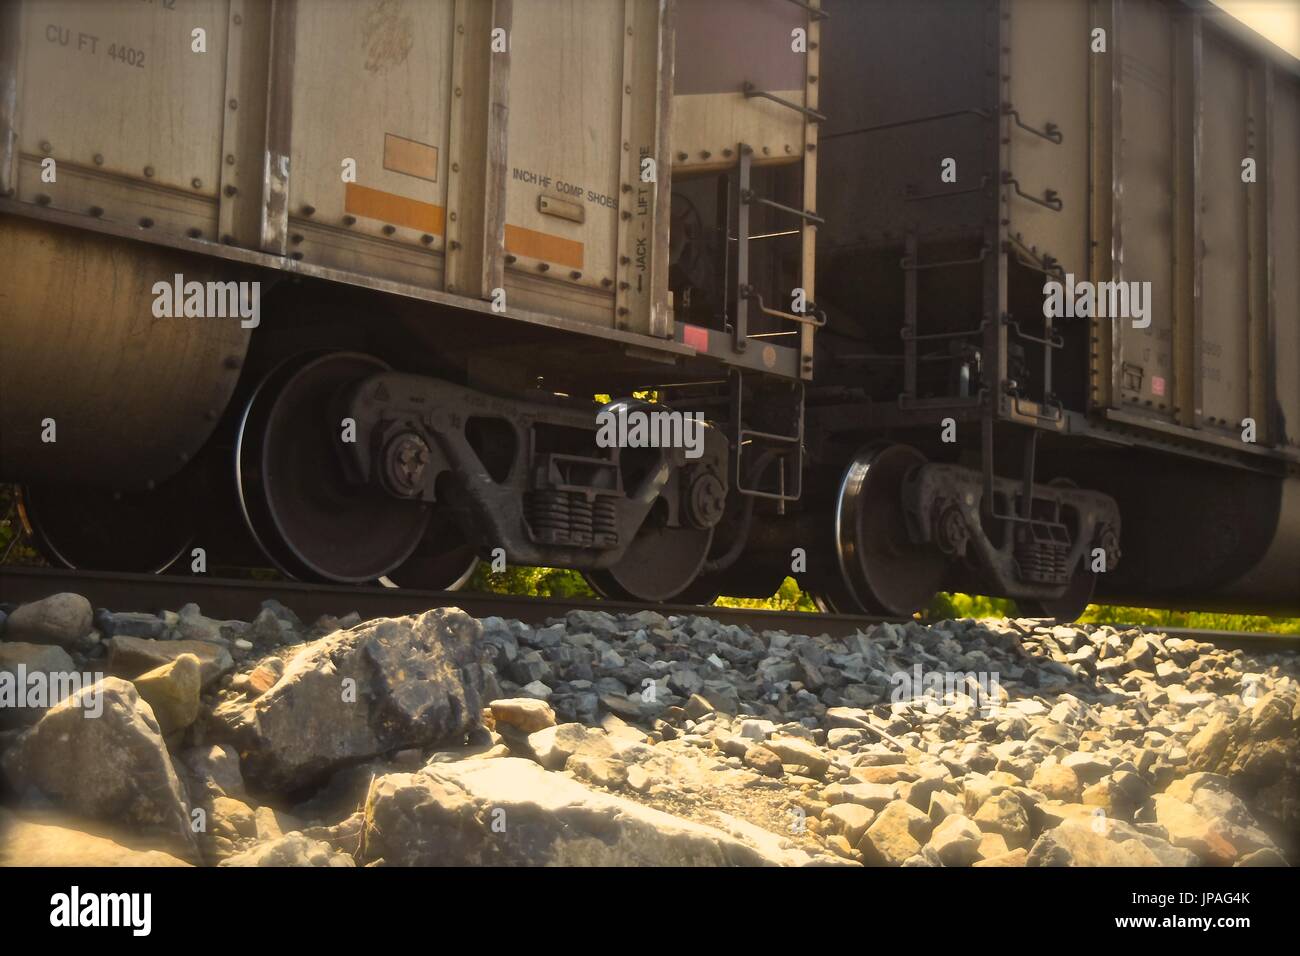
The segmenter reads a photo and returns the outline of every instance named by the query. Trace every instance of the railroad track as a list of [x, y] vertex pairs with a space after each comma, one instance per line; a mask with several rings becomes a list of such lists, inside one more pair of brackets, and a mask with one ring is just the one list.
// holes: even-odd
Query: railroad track
[[[477, 617], [499, 616], [537, 625], [575, 609], [627, 613], [646, 610], [644, 603], [578, 598], [541, 598], [460, 591], [440, 591], [317, 584], [280, 580], [270, 581], [166, 575], [151, 575], [6, 566], [0, 567], [0, 603], [24, 603], [65, 590], [83, 594], [94, 606], [125, 611], [175, 610], [187, 602], [197, 603], [206, 616], [223, 619], [252, 620], [264, 600], [274, 598], [296, 612], [308, 624], [324, 613], [339, 616], [355, 610], [363, 619], [416, 613], [437, 607], [456, 606]], [[747, 626], [757, 630], [783, 629], [843, 636], [891, 617], [793, 612], [672, 604], [654, 606], [662, 614], [702, 614], [722, 622]]]
[[[456, 606], [477, 617], [500, 616], [538, 626], [573, 609], [628, 613], [646, 610], [643, 604], [608, 600], [540, 598], [482, 593], [327, 585], [300, 582], [98, 572], [12, 566], [0, 566], [0, 603], [20, 604], [66, 590], [84, 595], [94, 606], [123, 611], [176, 610], [185, 603], [196, 602], [206, 616], [223, 619], [252, 620], [264, 600], [275, 598], [295, 611], [307, 623], [324, 614], [340, 616], [355, 610], [363, 619], [421, 612], [435, 607]], [[726, 623], [747, 626], [755, 630], [774, 630], [843, 636], [884, 621], [900, 622], [899, 618], [689, 605], [665, 604], [654, 608], [664, 614], [699, 614]], [[1154, 632], [1211, 643], [1217, 646], [1262, 652], [1300, 651], [1300, 636], [1176, 628], [1146, 628]]]

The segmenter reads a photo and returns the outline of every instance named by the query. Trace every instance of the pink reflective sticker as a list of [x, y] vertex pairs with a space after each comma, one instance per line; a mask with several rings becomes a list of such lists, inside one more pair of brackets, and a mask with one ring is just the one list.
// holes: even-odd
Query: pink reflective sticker
[[708, 329], [688, 324], [683, 324], [683, 343], [700, 351], [707, 352], [709, 341]]

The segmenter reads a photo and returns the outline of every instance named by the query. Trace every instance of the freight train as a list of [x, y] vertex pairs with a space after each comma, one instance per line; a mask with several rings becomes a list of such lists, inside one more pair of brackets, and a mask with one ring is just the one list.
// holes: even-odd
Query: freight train
[[23, 519], [39, 549], [59, 566], [138, 571], [271, 567], [295, 579], [455, 588], [479, 559], [580, 569], [600, 594], [648, 602], [770, 595], [790, 573], [827, 609], [909, 615], [943, 589], [1007, 596], [1028, 612], [1070, 620], [1090, 601], [1300, 612], [1300, 63], [1205, 3], [1171, 0], [24, 0], [0, 5], [0, 480], [20, 485]]

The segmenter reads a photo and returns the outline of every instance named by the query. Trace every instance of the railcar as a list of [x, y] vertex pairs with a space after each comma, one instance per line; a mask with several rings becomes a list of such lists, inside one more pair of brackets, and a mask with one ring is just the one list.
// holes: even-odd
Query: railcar
[[[650, 601], [770, 594], [791, 573], [828, 608], [909, 614], [942, 588], [1006, 595], [1034, 613], [1070, 618], [1095, 596], [1138, 603], [1276, 609], [1300, 606], [1299, 72], [1295, 60], [1202, 4], [1170, 0], [367, 0], [25, 1], [0, 5], [0, 325], [6, 353], [0, 396], [0, 479], [21, 484], [24, 520], [41, 550], [57, 565], [128, 570], [273, 567], [293, 578], [443, 588], [463, 583], [477, 558], [582, 569], [600, 594]], [[693, 441], [603, 441], [602, 422], [634, 416], [704, 420]], [[1120, 315], [1096, 313], [1093, 287]], [[1065, 315], [1045, 308], [1054, 281]]]

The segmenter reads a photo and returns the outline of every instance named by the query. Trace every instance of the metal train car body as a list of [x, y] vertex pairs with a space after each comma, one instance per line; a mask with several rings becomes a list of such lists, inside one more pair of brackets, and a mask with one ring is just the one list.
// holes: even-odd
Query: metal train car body
[[[1018, 594], [1047, 609], [1075, 608], [1090, 589], [1115, 602], [1293, 607], [1300, 603], [1300, 517], [1296, 468], [1300, 453], [1300, 80], [1294, 58], [1266, 44], [1209, 4], [1132, 0], [1008, 0], [999, 4], [847, 2], [826, 4], [836, 24], [835, 41], [854, 51], [857, 63], [827, 54], [820, 166], [823, 182], [835, 183], [838, 211], [819, 235], [819, 300], [832, 317], [819, 346], [818, 386], [860, 388], [859, 424], [916, 442], [934, 459], [981, 471], [981, 524], [962, 499], [972, 477], [936, 476], [909, 504], [914, 535], [958, 554], [978, 551], [974, 587]], [[1099, 505], [1080, 499], [1063, 515], [1046, 488], [1029, 495], [998, 480], [1095, 489], [1119, 507], [1122, 559], [1105, 540], [1106, 572], [1088, 576], [1075, 567], [1072, 597], [1026, 594], [1024, 576], [1059, 582], [1079, 520]], [[1046, 308], [1051, 283], [1072, 299], [1076, 286], [1097, 292], [1092, 309]], [[1146, 294], [1145, 313], [1113, 314], [1114, 294]], [[957, 442], [935, 441], [935, 422], [954, 420]], [[836, 413], [809, 410], [810, 419], [837, 430]], [[938, 174], [955, 163], [955, 182]]]
[[[792, 3], [788, 0], [378, 0], [358, 3], [233, 0], [115, 4], [29, 0], [0, 8], [0, 308], [7, 358], [0, 402], [0, 478], [23, 483], [26, 520], [46, 553], [59, 564], [158, 570], [201, 545], [215, 565], [274, 566], [292, 576], [442, 587], [460, 582], [476, 556], [583, 569], [599, 592], [648, 600], [771, 593], [791, 571], [829, 607], [908, 613], [941, 587], [1001, 594], [1066, 617], [1093, 593], [1147, 603], [1282, 608], [1300, 605], [1300, 322], [1297, 318], [1297, 80], [1295, 63], [1187, 3], [1115, 0]], [[1086, 281], [1151, 281], [1149, 328], [1114, 319], [1043, 320], [1044, 279]], [[657, 405], [621, 397], [608, 415], [699, 412], [708, 420], [695, 447], [607, 447], [590, 397], [650, 390]], [[1241, 182], [1241, 158], [1256, 159], [1257, 180]], [[257, 282], [257, 314], [236, 307]], [[1241, 441], [1240, 419], [1257, 423], [1254, 442]], [[1089, 51], [1098, 26], [1111, 46]]]

